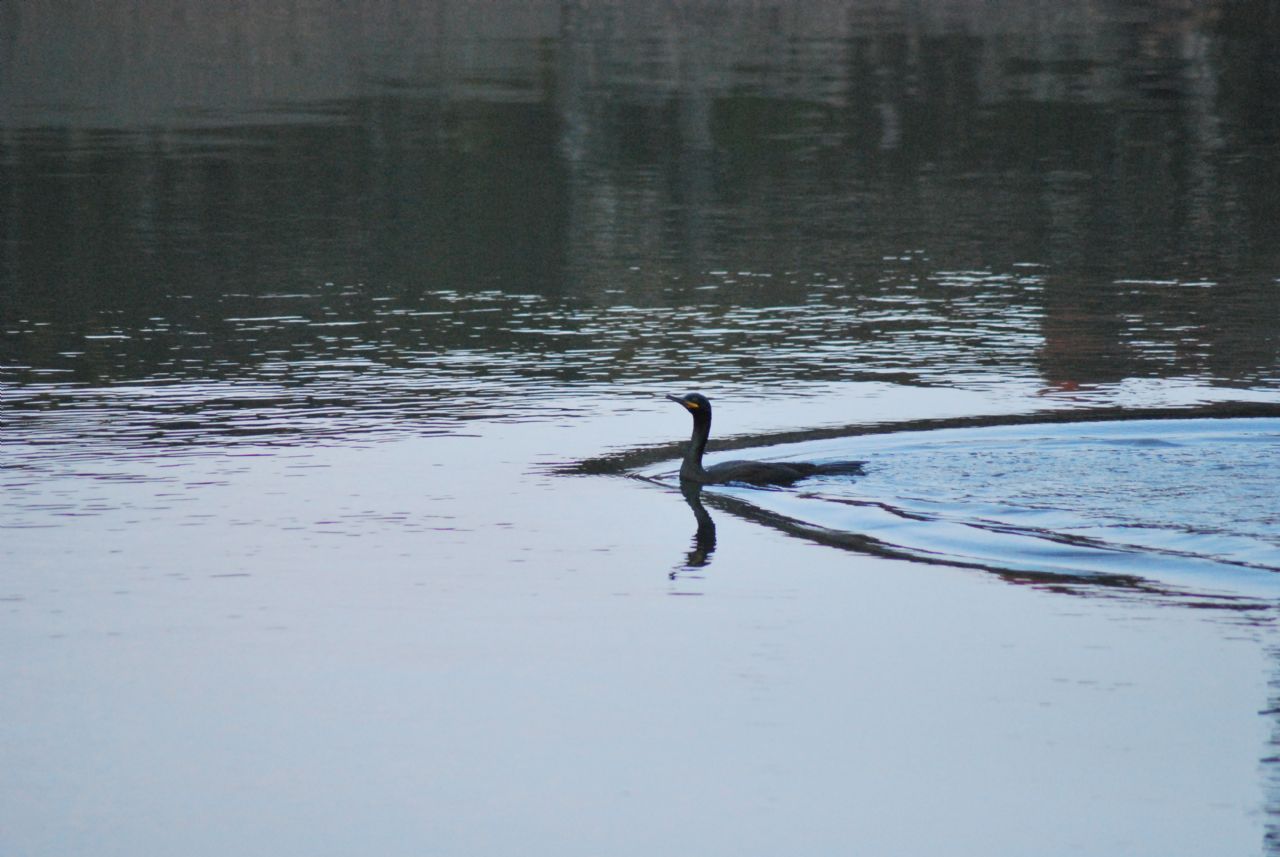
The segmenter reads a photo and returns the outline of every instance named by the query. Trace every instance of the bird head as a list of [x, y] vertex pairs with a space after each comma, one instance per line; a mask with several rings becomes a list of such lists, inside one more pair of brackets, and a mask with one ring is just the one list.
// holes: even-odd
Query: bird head
[[679, 404], [687, 410], [696, 418], [709, 418], [711, 413], [711, 403], [706, 397], [699, 393], [689, 393], [682, 396], [667, 395], [666, 398]]

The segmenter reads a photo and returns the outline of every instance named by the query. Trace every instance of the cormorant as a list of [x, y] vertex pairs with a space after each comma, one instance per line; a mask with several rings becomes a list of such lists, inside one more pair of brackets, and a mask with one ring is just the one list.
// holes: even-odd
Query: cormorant
[[772, 462], [745, 460], [737, 460], [718, 463], [706, 468], [701, 464], [710, 431], [712, 412], [710, 401], [700, 393], [689, 393], [681, 397], [667, 394], [666, 398], [683, 406], [693, 417], [693, 432], [680, 469], [680, 477], [683, 483], [710, 484], [741, 483], [759, 486], [784, 486], [814, 475], [827, 474], [843, 474], [854, 475], [863, 473], [862, 462], [836, 462], [825, 464], [802, 462]]

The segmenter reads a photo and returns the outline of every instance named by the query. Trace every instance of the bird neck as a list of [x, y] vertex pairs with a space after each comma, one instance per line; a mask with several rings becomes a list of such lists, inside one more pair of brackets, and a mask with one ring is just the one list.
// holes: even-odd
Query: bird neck
[[702, 459], [709, 436], [711, 422], [710, 415], [699, 415], [693, 417], [693, 429], [690, 441], [686, 450], [680, 473], [682, 479], [697, 479], [705, 474], [702, 463]]

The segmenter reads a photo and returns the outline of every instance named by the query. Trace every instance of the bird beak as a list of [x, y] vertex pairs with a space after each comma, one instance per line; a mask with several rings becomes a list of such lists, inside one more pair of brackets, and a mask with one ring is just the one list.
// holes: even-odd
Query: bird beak
[[688, 410], [692, 411], [697, 409], [698, 407], [697, 403], [690, 402], [678, 396], [668, 394], [664, 397], [679, 404]]
[[666, 398], [679, 404], [688, 410], [693, 411], [699, 408], [698, 404], [677, 396], [667, 394]]

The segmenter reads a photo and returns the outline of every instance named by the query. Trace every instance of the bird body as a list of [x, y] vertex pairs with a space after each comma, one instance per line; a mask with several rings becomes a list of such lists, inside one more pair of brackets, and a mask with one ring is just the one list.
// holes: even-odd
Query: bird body
[[683, 459], [680, 474], [682, 482], [702, 485], [713, 484], [740, 483], [761, 486], [786, 486], [810, 476], [822, 474], [856, 474], [862, 472], [862, 462], [840, 462], [829, 464], [818, 464], [806, 462], [771, 462], [747, 460], [735, 460], [718, 463], [708, 467], [703, 466], [702, 459], [710, 432], [712, 411], [710, 401], [700, 393], [690, 393], [680, 397], [669, 395], [665, 397], [684, 407], [693, 417], [693, 431]]

